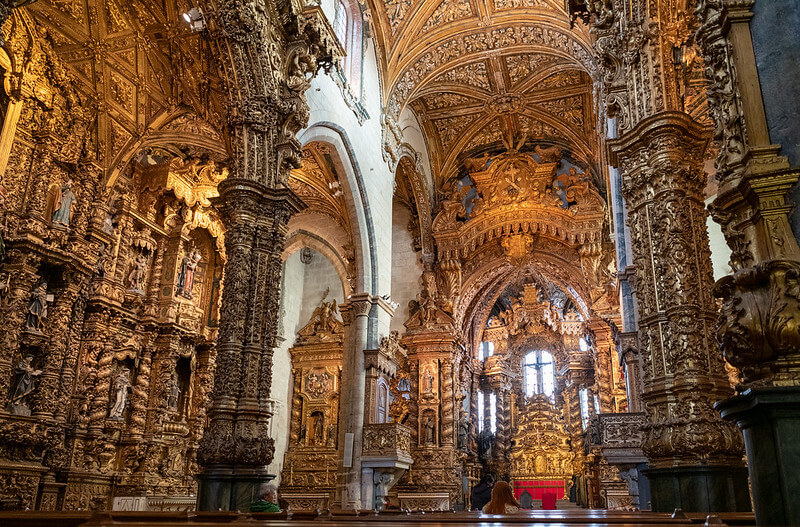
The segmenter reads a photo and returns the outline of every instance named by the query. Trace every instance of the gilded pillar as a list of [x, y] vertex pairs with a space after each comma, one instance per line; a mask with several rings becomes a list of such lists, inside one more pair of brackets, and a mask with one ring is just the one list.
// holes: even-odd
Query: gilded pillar
[[790, 166], [786, 157], [780, 156], [781, 145], [772, 144], [766, 118], [750, 28], [754, 1], [702, 0], [697, 2], [695, 12], [700, 22], [697, 39], [705, 60], [710, 112], [715, 124], [715, 138], [718, 148], [716, 163], [719, 191], [711, 206], [712, 217], [720, 224], [732, 254], [730, 263], [735, 273], [718, 280], [714, 294], [723, 301], [716, 334], [727, 361], [742, 371], [742, 381], [737, 388], [738, 395], [715, 405], [724, 418], [737, 423], [743, 432], [757, 523], [761, 525], [791, 525], [800, 523], [800, 510], [797, 506], [800, 464], [800, 312], [797, 289], [800, 284], [800, 250], [787, 218], [791, 207], [786, 195], [799, 179], [800, 169]]
[[[455, 402], [458, 398], [453, 390], [459, 389], [452, 379], [460, 378], [464, 351], [462, 342], [455, 334], [450, 316], [433, 307], [427, 322], [421, 309], [412, 313], [411, 318], [406, 322], [407, 332], [401, 343], [408, 351], [411, 391], [415, 417], [409, 418], [406, 424], [415, 428], [411, 451], [414, 463], [409, 472], [398, 483], [398, 492], [405, 495], [400, 504], [423, 503], [415, 500], [431, 500], [435, 494], [441, 493], [436, 502], [436, 508], [449, 508], [462, 501], [462, 466], [456, 438], [455, 415]], [[485, 393], [487, 406], [489, 400]]]
[[274, 454], [273, 440], [269, 435], [270, 410], [267, 403], [271, 386], [272, 355], [277, 342], [277, 319], [280, 290], [273, 285], [280, 282], [281, 256], [289, 219], [303, 205], [289, 189], [271, 190], [255, 182], [237, 178], [229, 178], [219, 185], [222, 218], [226, 225], [226, 249], [228, 257], [224, 270], [225, 275], [217, 350], [217, 362], [212, 400], [208, 413], [209, 422], [200, 445], [198, 458], [204, 469], [199, 478], [198, 508], [202, 510], [231, 509], [246, 510], [253, 501], [259, 485], [273, 478], [266, 470]]
[[600, 406], [597, 410], [601, 413], [609, 413], [614, 412], [612, 393], [613, 389], [613, 383], [611, 351], [614, 345], [611, 336], [611, 329], [608, 324], [602, 321], [594, 321], [589, 326], [594, 335], [594, 354], [595, 372], [597, 391]]
[[[484, 361], [484, 370], [489, 388], [495, 397], [495, 411], [496, 427], [490, 463], [491, 468], [501, 476], [509, 474], [510, 469], [508, 455], [511, 445], [511, 414], [510, 407], [512, 396], [512, 373], [506, 356], [500, 355], [495, 355]], [[487, 411], [486, 422], [490, 430], [491, 424], [489, 411], [491, 407], [490, 398], [486, 398], [484, 406]]]
[[199, 478], [198, 508], [202, 510], [246, 510], [254, 500], [259, 485], [275, 477], [266, 472], [274, 453], [273, 439], [269, 437], [272, 355], [277, 342], [282, 256], [289, 217], [304, 206], [287, 185], [290, 170], [299, 166], [301, 149], [295, 134], [308, 123], [308, 106], [303, 96], [320, 65], [329, 65], [342, 56], [342, 50], [319, 6], [288, 6], [279, 21], [272, 15], [280, 10], [271, 4], [256, 14], [252, 3], [224, 2], [219, 5], [208, 33], [219, 60], [222, 76], [226, 81], [231, 176], [218, 185], [220, 214], [226, 230], [225, 239], [227, 253], [217, 345], [217, 362], [212, 400], [208, 413], [208, 423], [197, 456], [203, 468]]
[[[662, 112], [643, 120], [619, 139], [609, 142], [612, 154], [623, 175], [623, 193], [629, 213], [639, 306], [639, 335], [644, 373], [642, 396], [648, 419], [644, 451], [648, 458], [654, 511], [667, 511], [679, 506], [687, 510], [745, 510], [749, 508], [746, 479], [741, 462], [742, 445], [740, 433], [717, 417], [712, 404], [731, 395], [719, 352], [713, 340], [715, 306], [712, 294], [712, 274], [703, 191], [706, 181], [701, 162], [708, 138], [705, 129], [683, 112]], [[691, 483], [705, 486], [709, 492], [682, 491]]]
[[606, 132], [611, 164], [619, 170], [622, 193], [630, 229], [638, 316], [639, 345], [643, 372], [643, 401], [647, 418], [644, 451], [649, 460], [653, 511], [671, 511], [676, 507], [694, 511], [749, 510], [746, 472], [741, 461], [742, 441], [739, 432], [717, 417], [713, 404], [731, 394], [719, 351], [713, 340], [715, 307], [712, 291], [712, 272], [704, 203], [704, 156], [711, 133], [688, 113], [702, 103], [703, 91], [693, 81], [700, 66], [694, 35], [698, 25], [685, 5], [664, 0], [645, 2], [610, 1], [581, 3], [569, 9], [591, 25], [600, 73], [601, 104], [607, 116], [615, 118], [614, 129]]

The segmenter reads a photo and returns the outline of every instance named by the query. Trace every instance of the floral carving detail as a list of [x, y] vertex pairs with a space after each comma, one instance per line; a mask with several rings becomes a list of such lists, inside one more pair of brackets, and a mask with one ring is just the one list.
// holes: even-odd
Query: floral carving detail
[[742, 370], [745, 386], [796, 385], [792, 371], [800, 346], [800, 263], [793, 261], [770, 261], [737, 272], [720, 280], [716, 285], [715, 292], [723, 301], [717, 332], [717, 337], [728, 361]]

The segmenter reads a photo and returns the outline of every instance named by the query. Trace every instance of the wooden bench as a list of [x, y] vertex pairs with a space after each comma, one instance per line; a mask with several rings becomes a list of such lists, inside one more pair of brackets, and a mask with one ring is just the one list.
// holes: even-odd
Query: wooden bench
[[[0, 512], [0, 526], [7, 527], [177, 527], [219, 527], [221, 523], [228, 527], [252, 527], [259, 525], [298, 527], [327, 525], [331, 527], [348, 526], [395, 527], [412, 524], [448, 527], [491, 524], [498, 526], [532, 525], [544, 527], [551, 525], [583, 527], [596, 526], [625, 527], [631, 526], [660, 527], [705, 524], [706, 515], [699, 513], [685, 513], [676, 517], [661, 513], [576, 509], [566, 510], [546, 510], [524, 511], [510, 515], [490, 515], [472, 511], [452, 512], [434, 512], [390, 510], [386, 511], [332, 511], [293, 513], [286, 511], [279, 513], [206, 512], [140, 512], [112, 511], [92, 513], [88, 512]], [[755, 525], [753, 513], [718, 513], [717, 517], [729, 526], [742, 526]]]

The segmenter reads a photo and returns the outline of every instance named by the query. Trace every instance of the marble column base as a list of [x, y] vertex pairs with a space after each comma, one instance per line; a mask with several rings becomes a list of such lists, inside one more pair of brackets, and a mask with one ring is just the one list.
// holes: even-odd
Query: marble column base
[[736, 422], [743, 433], [751, 480], [757, 525], [800, 525], [800, 387], [751, 388], [741, 395], [719, 402], [715, 406], [724, 419]]
[[650, 487], [652, 512], [673, 512], [675, 508], [680, 508], [687, 512], [747, 512], [751, 510], [747, 476], [747, 469], [743, 467], [719, 466], [706, 466], [700, 465], [653, 469], [647, 469], [643, 471], [649, 481]]
[[200, 474], [196, 476], [198, 482], [197, 511], [237, 511], [248, 512], [251, 504], [259, 499], [257, 494], [261, 485], [274, 479], [276, 475], [268, 474], [266, 468], [256, 469], [249, 467], [209, 466]]

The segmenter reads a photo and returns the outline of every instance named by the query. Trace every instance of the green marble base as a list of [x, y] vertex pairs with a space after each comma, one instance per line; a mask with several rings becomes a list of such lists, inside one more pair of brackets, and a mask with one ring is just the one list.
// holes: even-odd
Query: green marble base
[[800, 387], [750, 389], [738, 396], [719, 402], [715, 406], [725, 420], [735, 421], [743, 433], [751, 481], [757, 524], [761, 526], [784, 525], [800, 525]]
[[678, 507], [687, 512], [747, 512], [751, 510], [746, 468], [725, 466], [684, 466], [679, 467], [656, 469], [648, 469], [643, 472], [649, 480], [651, 497], [651, 507], [654, 512], [672, 512]]
[[254, 469], [249, 467], [210, 466], [196, 476], [198, 483], [197, 511], [238, 511], [247, 512], [251, 504], [258, 500], [259, 487], [275, 478], [275, 476], [267, 473], [266, 466], [262, 469]]

